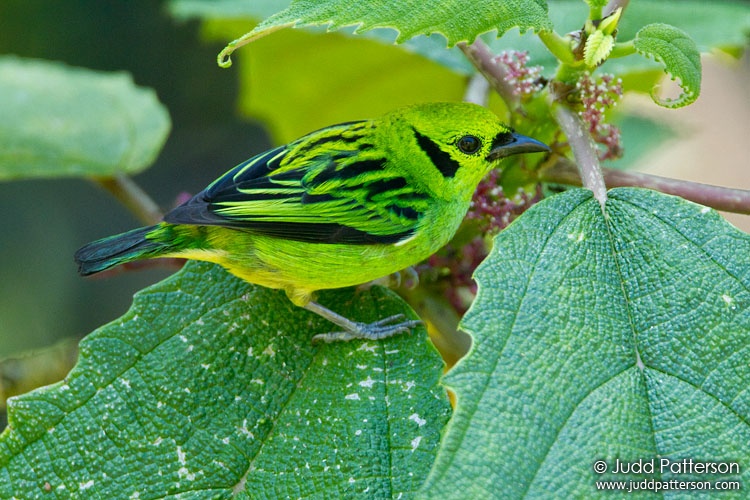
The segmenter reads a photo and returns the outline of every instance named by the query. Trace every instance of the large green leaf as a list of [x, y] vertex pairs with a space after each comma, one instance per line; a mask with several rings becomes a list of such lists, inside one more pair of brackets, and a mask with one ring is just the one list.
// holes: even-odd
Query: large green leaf
[[[427, 498], [551, 498], [590, 498], [598, 496], [595, 481], [656, 479], [689, 481], [750, 480], [750, 363], [750, 237], [728, 224], [716, 212], [681, 199], [641, 189], [610, 190], [606, 218], [589, 191], [576, 189], [546, 200], [532, 208], [496, 238], [493, 252], [475, 273], [480, 293], [462, 325], [475, 338], [472, 350], [444, 379], [457, 396], [457, 405], [423, 495]], [[681, 474], [659, 469], [660, 459], [740, 463], [741, 474]], [[625, 462], [657, 460], [655, 474], [614, 474], [615, 458]], [[598, 475], [592, 470], [596, 460], [606, 460], [610, 473]]]
[[313, 25], [327, 25], [331, 30], [349, 26], [356, 26], [358, 31], [365, 31], [375, 28], [394, 28], [398, 33], [395, 41], [402, 42], [418, 35], [440, 34], [446, 38], [449, 47], [461, 41], [472, 41], [480, 34], [496, 30], [499, 36], [516, 26], [523, 32], [530, 29], [539, 31], [552, 29], [552, 24], [547, 14], [547, 2], [543, 0], [474, 0], [469, 8], [464, 0], [433, 0], [389, 2], [364, 2], [357, 0], [293, 0], [288, 8], [266, 19], [251, 31], [228, 45], [219, 57], [220, 62], [228, 62], [229, 55], [238, 47], [285, 27]]
[[[437, 383], [443, 364], [422, 331], [379, 342], [357, 342], [312, 346], [311, 334], [328, 331], [332, 326], [320, 318], [291, 305], [283, 293], [249, 285], [210, 264], [189, 263], [179, 274], [136, 295], [132, 309], [122, 318], [94, 332], [81, 343], [81, 360], [64, 382], [9, 400], [9, 426], [0, 437], [0, 497], [33, 498], [52, 492], [59, 498], [229, 498], [336, 497], [363, 495], [385, 498], [412, 495], [423, 481], [433, 461], [440, 432], [450, 412], [445, 392]], [[323, 294], [321, 301], [356, 319], [368, 321], [404, 311], [404, 304], [385, 289], [375, 288], [367, 292], [341, 291]]]
[[150, 166], [161, 149], [170, 129], [169, 115], [152, 90], [136, 86], [129, 75], [122, 73], [106, 73], [67, 66], [61, 63], [5, 56], [0, 58], [0, 146], [0, 180], [34, 177], [83, 176], [109, 176], [119, 173], [137, 173]]
[[[626, 41], [634, 39], [638, 31], [647, 24], [666, 22], [687, 32], [696, 43], [701, 53], [717, 49], [724, 49], [734, 53], [746, 44], [746, 37], [750, 27], [750, 9], [745, 2], [730, 0], [717, 0], [710, 2], [699, 0], [681, 0], [677, 2], [666, 2], [662, 0], [639, 0], [629, 4], [618, 25], [618, 41]], [[207, 3], [194, 0], [171, 0], [170, 7], [175, 16], [230, 19], [239, 18], [263, 18], [286, 7], [289, 2], [284, 0], [270, 0], [262, 2], [247, 2], [243, 0], [225, 0]], [[454, 71], [464, 74], [473, 73], [473, 68], [457, 48], [445, 50], [445, 39], [441, 36], [425, 36], [421, 35], [404, 42], [401, 46], [442, 64]], [[536, 36], [528, 33], [519, 37], [518, 33], [512, 30], [499, 39], [495, 36], [483, 37], [495, 52], [511, 49], [530, 51], [533, 64], [543, 65], [549, 77], [555, 72], [556, 61]], [[588, 14], [588, 7], [579, 0], [557, 0], [549, 4], [549, 16], [558, 34], [580, 29]], [[649, 91], [654, 77], [660, 72], [651, 72], [658, 64], [645, 58], [632, 56], [608, 61], [603, 69], [623, 77], [624, 73], [649, 71], [653, 78], [637, 90]], [[363, 34], [391, 45], [397, 36], [392, 29], [374, 29]]]

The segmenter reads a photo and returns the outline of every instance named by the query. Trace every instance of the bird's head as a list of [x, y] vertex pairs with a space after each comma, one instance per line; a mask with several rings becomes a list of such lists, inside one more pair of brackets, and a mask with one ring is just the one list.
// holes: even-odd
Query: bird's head
[[432, 103], [412, 106], [395, 111], [388, 117], [391, 121], [392, 129], [400, 138], [401, 144], [407, 146], [391, 152], [398, 156], [403, 156], [401, 163], [417, 170], [415, 176], [427, 184], [427, 188], [436, 195], [446, 199], [469, 199], [480, 181], [503, 158], [522, 153], [549, 152], [549, 147], [534, 139], [518, 134], [500, 122], [496, 115], [484, 107], [469, 103]]

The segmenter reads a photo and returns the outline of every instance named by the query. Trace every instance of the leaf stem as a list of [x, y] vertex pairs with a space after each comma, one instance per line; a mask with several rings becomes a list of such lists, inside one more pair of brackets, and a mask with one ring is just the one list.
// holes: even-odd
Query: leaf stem
[[537, 35], [550, 52], [563, 64], [572, 64], [576, 63], [574, 54], [571, 52], [570, 41], [565, 37], [560, 35], [553, 31], [541, 31]]
[[557, 104], [555, 108], [555, 115], [560, 126], [567, 139], [576, 160], [578, 166], [580, 177], [583, 181], [583, 186], [589, 189], [594, 193], [594, 197], [598, 200], [603, 210], [607, 199], [606, 187], [598, 157], [598, 152], [586, 126], [577, 113], [565, 105]]
[[134, 214], [138, 219], [147, 224], [154, 224], [160, 221], [163, 215], [157, 204], [153, 200], [141, 187], [130, 178], [122, 174], [111, 177], [94, 177], [93, 181], [110, 193]]
[[609, 58], [617, 58], [627, 56], [636, 53], [635, 45], [632, 39], [630, 41], [622, 43], [616, 43], [608, 57]]
[[[681, 197], [691, 201], [723, 211], [741, 214], [750, 215], [750, 191], [746, 190], [728, 188], [682, 180], [662, 177], [646, 173], [603, 168], [603, 176], [607, 186], [612, 187], [642, 187]], [[572, 161], [561, 157], [557, 162], [550, 166], [542, 168], [539, 172], [539, 181], [580, 186], [582, 184], [580, 175]]]

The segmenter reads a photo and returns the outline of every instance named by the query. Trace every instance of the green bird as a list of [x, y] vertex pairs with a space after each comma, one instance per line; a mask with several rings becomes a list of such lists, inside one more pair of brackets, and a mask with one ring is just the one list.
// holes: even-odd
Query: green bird
[[401, 108], [376, 119], [344, 123], [323, 128], [286, 145], [264, 152], [234, 167], [188, 201], [167, 214], [161, 223], [95, 241], [79, 249], [75, 255], [81, 275], [90, 275], [132, 260], [175, 257], [215, 262], [245, 281], [275, 289], [283, 289], [292, 303], [321, 315], [345, 331], [316, 335], [313, 340], [379, 339], [409, 330], [420, 322], [403, 320], [402, 314], [369, 324], [349, 320], [313, 301], [316, 290], [354, 286], [400, 271], [430, 256], [451, 239], [467, 212], [477, 184], [502, 158], [521, 153], [550, 151], [545, 144], [511, 131], [488, 109], [469, 103], [430, 103]]

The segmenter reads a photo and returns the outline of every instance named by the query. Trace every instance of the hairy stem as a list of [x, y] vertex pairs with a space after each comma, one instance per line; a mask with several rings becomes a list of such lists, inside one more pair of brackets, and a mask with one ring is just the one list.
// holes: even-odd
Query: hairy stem
[[513, 87], [505, 80], [506, 72], [504, 66], [493, 61], [495, 56], [488, 47], [481, 39], [477, 38], [471, 45], [461, 42], [457, 44], [459, 48], [477, 69], [487, 80], [493, 88], [505, 102], [511, 112], [515, 112], [520, 106], [520, 97], [514, 94]]
[[111, 177], [104, 177], [94, 178], [93, 181], [102, 187], [116, 198], [134, 214], [141, 221], [149, 225], [157, 223], [161, 220], [163, 215], [157, 204], [151, 199], [147, 193], [130, 178], [122, 174]]
[[583, 186], [591, 190], [603, 209], [607, 200], [606, 187], [598, 157], [598, 152], [586, 126], [576, 112], [564, 105], [558, 103], [555, 107], [555, 115], [560, 126], [567, 139], [576, 160]]
[[[750, 191], [716, 186], [682, 180], [667, 178], [639, 172], [626, 171], [604, 168], [603, 172], [604, 180], [609, 187], [641, 187], [655, 190], [668, 194], [676, 195], [691, 201], [723, 211], [741, 214], [750, 215]], [[582, 185], [581, 178], [574, 164], [569, 160], [562, 158], [552, 165], [539, 171], [539, 181], [578, 186]]]

